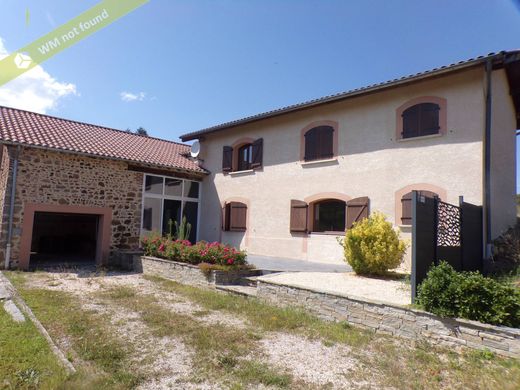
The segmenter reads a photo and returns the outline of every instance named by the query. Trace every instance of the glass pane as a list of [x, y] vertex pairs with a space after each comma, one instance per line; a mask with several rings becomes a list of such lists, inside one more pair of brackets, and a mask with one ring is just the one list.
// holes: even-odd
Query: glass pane
[[146, 175], [145, 184], [145, 192], [148, 193], [157, 194], [161, 194], [162, 196], [163, 190], [163, 178], [161, 177]]
[[[180, 224], [181, 206], [181, 201], [176, 200], [172, 200], [164, 199], [163, 222], [163, 234], [168, 234], [170, 233], [174, 235], [176, 234], [175, 228], [173, 222], [176, 221]], [[170, 226], [170, 221], [172, 221], [171, 224], [171, 229]]]
[[199, 183], [197, 182], [189, 181], [185, 181], [184, 184], [184, 195], [185, 197], [194, 198], [198, 198], [199, 194]]
[[189, 236], [189, 240], [193, 243], [195, 243], [196, 239], [197, 226], [198, 202], [185, 202], [183, 211], [188, 223], [191, 225], [190, 235]]
[[165, 183], [165, 195], [173, 196], [177, 196], [181, 197], [182, 195], [182, 180], [174, 179], [170, 179], [166, 178]]
[[160, 231], [161, 215], [161, 204], [162, 200], [154, 198], [144, 198], [144, 204], [143, 219], [142, 226], [143, 230], [150, 231]]
[[314, 230], [320, 232], [330, 231], [333, 232], [345, 231], [345, 219], [346, 203], [342, 201], [331, 200], [321, 202], [315, 206], [314, 210], [315, 212], [315, 223]]

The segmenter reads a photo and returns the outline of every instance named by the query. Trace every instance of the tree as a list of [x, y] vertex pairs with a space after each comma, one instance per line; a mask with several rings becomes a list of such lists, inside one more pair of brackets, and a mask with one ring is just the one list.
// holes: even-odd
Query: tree
[[126, 132], [139, 135], [142, 136], [148, 137], [149, 136], [147, 131], [145, 128], [141, 127], [140, 127], [133, 131], [129, 128], [126, 129]]

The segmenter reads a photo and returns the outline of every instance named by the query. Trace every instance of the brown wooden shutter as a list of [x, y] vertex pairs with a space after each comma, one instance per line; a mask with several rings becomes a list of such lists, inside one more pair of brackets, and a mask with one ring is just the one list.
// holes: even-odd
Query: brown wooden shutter
[[415, 137], [419, 135], [419, 106], [415, 105], [405, 110], [402, 115], [403, 125], [402, 138], [408, 138]]
[[239, 202], [230, 202], [230, 213], [229, 229], [233, 231], [246, 231], [247, 205]]
[[411, 225], [412, 221], [412, 192], [410, 192], [402, 196], [401, 201], [402, 206], [401, 223], [403, 225]]
[[229, 146], [224, 146], [223, 149], [222, 169], [224, 172], [228, 172], [232, 170], [233, 150], [233, 148]]
[[318, 138], [317, 133], [315, 128], [310, 130], [305, 134], [305, 149], [304, 160], [307, 161], [313, 160], [317, 159], [318, 151]]
[[290, 223], [290, 232], [307, 232], [308, 205], [305, 202], [297, 200], [291, 200]]
[[222, 230], [227, 231], [231, 230], [230, 229], [230, 205], [229, 203], [225, 203], [222, 209]]
[[319, 158], [332, 158], [334, 154], [333, 153], [333, 135], [334, 129], [330, 126], [318, 126], [319, 140], [319, 149], [318, 154]]
[[420, 128], [419, 135], [427, 135], [438, 134], [440, 128], [439, 125], [439, 112], [440, 108], [439, 105], [432, 103], [424, 103], [420, 105]]
[[261, 167], [263, 163], [263, 139], [262, 138], [255, 140], [252, 144], [252, 159], [251, 168], [254, 168]]
[[360, 197], [351, 200], [347, 202], [346, 207], [347, 208], [346, 213], [346, 229], [352, 228], [353, 224], [362, 220], [368, 218], [369, 212], [369, 204], [370, 202], [368, 197]]

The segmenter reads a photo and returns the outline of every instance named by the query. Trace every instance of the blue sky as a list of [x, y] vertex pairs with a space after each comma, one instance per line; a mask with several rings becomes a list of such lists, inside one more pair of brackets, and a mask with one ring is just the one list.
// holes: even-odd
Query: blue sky
[[[39, 100], [39, 93], [49, 93], [42, 88], [33, 91], [35, 102], [48, 114], [124, 129], [143, 126], [154, 136], [176, 140], [180, 134], [282, 106], [394, 78], [494, 51], [520, 48], [520, 6], [511, 0], [439, 0], [435, 1], [399, 0], [362, 1], [248, 0], [199, 1], [151, 0], [149, 3], [43, 64], [43, 68], [54, 84], [51, 95]], [[15, 51], [99, 2], [89, 0], [0, 0], [0, 36], [7, 51]], [[0, 88], [0, 98], [8, 95], [18, 85], [12, 82]], [[28, 27], [25, 22], [26, 9], [30, 10], [31, 20]], [[133, 101], [123, 101], [122, 92], [128, 92]]]

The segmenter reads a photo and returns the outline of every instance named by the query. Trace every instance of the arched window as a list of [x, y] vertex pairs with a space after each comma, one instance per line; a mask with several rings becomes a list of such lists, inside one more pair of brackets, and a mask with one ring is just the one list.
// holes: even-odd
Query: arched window
[[305, 149], [304, 160], [307, 161], [332, 158], [334, 155], [334, 128], [331, 126], [317, 126], [307, 131], [304, 136], [305, 138]]
[[[401, 225], [412, 225], [412, 190], [402, 196], [401, 201], [402, 206]], [[421, 190], [423, 191], [418, 191], [418, 195], [431, 198], [438, 197], [440, 196], [436, 193], [431, 191]]]
[[241, 146], [238, 151], [238, 160], [237, 165], [238, 171], [248, 170], [251, 169], [253, 148], [252, 144], [246, 144], [242, 146]]
[[429, 102], [427, 103], [422, 103], [411, 106], [402, 112], [402, 137], [403, 139], [429, 135], [439, 134], [440, 130], [439, 119], [440, 108], [439, 104]]
[[313, 227], [313, 231], [320, 232], [345, 232], [345, 224], [346, 202], [341, 200], [333, 199], [327, 199], [318, 202], [313, 205], [313, 216], [314, 220]]

